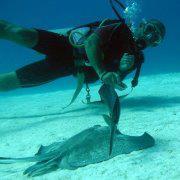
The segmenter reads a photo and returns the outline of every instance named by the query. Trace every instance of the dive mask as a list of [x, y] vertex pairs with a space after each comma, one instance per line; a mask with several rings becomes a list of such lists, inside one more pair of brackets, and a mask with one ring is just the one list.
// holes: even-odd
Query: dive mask
[[162, 40], [161, 33], [155, 25], [151, 23], [146, 22], [144, 27], [144, 31], [143, 32], [145, 40], [149, 42], [148, 43], [152, 45], [153, 46], [157, 46]]

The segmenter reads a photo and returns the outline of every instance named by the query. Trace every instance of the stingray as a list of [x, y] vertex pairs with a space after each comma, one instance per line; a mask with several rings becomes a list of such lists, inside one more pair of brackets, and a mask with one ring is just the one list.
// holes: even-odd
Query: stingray
[[35, 162], [37, 163], [28, 168], [24, 171], [24, 175], [30, 176], [32, 177], [42, 175], [54, 171], [58, 169], [67, 169], [72, 170], [91, 164], [99, 163], [110, 159], [118, 155], [131, 153], [132, 151], [136, 151], [144, 149], [150, 147], [154, 145], [154, 140], [149, 134], [145, 133], [141, 136], [132, 136], [124, 135], [117, 130], [114, 135], [114, 143], [111, 155], [109, 155], [109, 150], [110, 146], [109, 141], [110, 132], [108, 126], [100, 126], [96, 125], [81, 132], [62, 142], [56, 142], [48, 146], [41, 146], [38, 151], [33, 157], [17, 158], [10, 158], [0, 157], [0, 164], [8, 164], [22, 162]]

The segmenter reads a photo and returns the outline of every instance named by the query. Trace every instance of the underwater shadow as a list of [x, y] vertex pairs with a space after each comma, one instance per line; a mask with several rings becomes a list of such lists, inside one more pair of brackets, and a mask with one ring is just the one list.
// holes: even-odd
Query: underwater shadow
[[136, 97], [125, 99], [122, 102], [122, 108], [130, 109], [132, 111], [149, 111], [151, 110], [160, 108], [165, 107], [170, 107], [178, 105], [180, 105], [180, 96], [169, 97], [165, 96], [159, 96], [161, 97], [153, 96], [144, 96], [140, 97]]
[[[158, 97], [156, 96], [144, 96], [140, 97], [132, 97], [125, 99], [121, 100], [121, 105], [123, 109], [129, 109], [132, 111], [150, 111], [163, 107], [171, 107], [179, 104], [180, 106], [180, 96], [171, 97], [163, 96]], [[27, 115], [23, 116], [19, 115], [13, 116], [7, 117], [9, 116], [4, 117], [2, 116], [1, 115], [0, 120], [13, 119], [25, 119], [34, 118], [51, 117], [55, 116], [66, 115], [69, 117], [68, 115], [74, 113], [81, 113], [79, 116], [77, 115], [74, 116], [79, 117], [83, 115], [99, 114], [103, 114], [105, 111], [105, 106], [104, 104], [99, 102], [100, 101], [96, 101], [89, 104], [85, 104], [80, 107], [81, 108], [72, 109], [74, 107], [70, 107], [71, 109], [67, 108], [67, 110], [60, 107], [60, 110], [56, 112], [48, 113], [48, 112], [43, 114]]]
[[[22, 119], [37, 118], [48, 117], [44, 119], [39, 121], [37, 121], [33, 122], [25, 127], [25, 125], [22, 129], [22, 127], [16, 128], [14, 130], [10, 130], [14, 132], [20, 131], [23, 129], [36, 127], [53, 121], [61, 121], [61, 117], [63, 119], [76, 118], [83, 116], [92, 116], [92, 118], [95, 118], [91, 115], [100, 115], [104, 113], [105, 111], [105, 107], [102, 103], [96, 102], [90, 104], [86, 104], [82, 107], [77, 109], [63, 110], [64, 111], [61, 110], [58, 112], [44, 114], [34, 115], [20, 116], [4, 117], [0, 117], [0, 119], [4, 119], [2, 120], [9, 119], [7, 120], [14, 119]], [[130, 109], [130, 111], [149, 111], [155, 109], [157, 109], [163, 107], [171, 107], [175, 105], [180, 105], [180, 96], [172, 97], [160, 96], [162, 97], [152, 96], [143, 96], [141, 97], [136, 97], [124, 99], [122, 101], [122, 108]], [[5, 130], [1, 133], [5, 134], [9, 133], [9, 130]], [[77, 115], [72, 113], [77, 113], [77, 112], [81, 114]]]
[[61, 115], [63, 115], [76, 112], [84, 112], [82, 111], [87, 110], [87, 107], [78, 108], [78, 109], [69, 110], [65, 111], [61, 109], [61, 106], [60, 109], [58, 112], [47, 113], [41, 114], [28, 115], [24, 115], [20, 116], [22, 115], [11, 116], [7, 117], [9, 116], [3, 116], [5, 117], [1, 116], [0, 119], [0, 120], [4, 120], [17, 119], [24, 119], [28, 118], [26, 119], [33, 118], [39, 118], [44, 117], [55, 116], [63, 114]]
[[37, 121], [37, 119], [33, 119], [35, 120], [31, 123], [27, 125], [26, 124], [22, 126], [13, 128], [14, 129], [1, 129], [1, 135], [5, 136], [6, 135], [12, 134], [16, 132], [19, 132], [24, 131], [28, 129], [29, 130], [36, 127], [36, 128], [39, 127], [40, 127], [46, 124], [51, 122], [60, 121], [61, 119], [61, 118], [66, 121], [67, 120], [70, 118], [74, 119], [75, 118], [79, 118], [79, 116], [62, 116], [58, 117], [60, 116], [52, 117], [50, 116], [49, 118]]
[[[98, 112], [98, 115], [100, 115], [104, 113], [105, 112], [104, 107], [105, 106], [101, 103], [100, 107], [98, 102], [98, 107], [94, 108], [93, 111], [90, 109], [89, 105], [87, 105], [77, 109], [69, 110], [68, 111], [68, 107], [66, 111], [59, 110], [61, 111], [57, 112], [44, 114], [32, 115], [18, 116], [4, 117], [0, 117], [0, 120], [21, 120], [30, 119], [34, 118], [34, 121], [27, 125], [20, 126], [10, 130], [9, 129], [5, 129], [1, 130], [1, 134], [4, 135], [11, 133], [23, 131], [27, 129], [34, 128], [40, 126], [41, 126], [50, 122], [57, 121], [65, 120], [79, 118], [83, 116], [92, 116], [92, 118], [94, 118], [93, 115], [94, 114]], [[38, 120], [37, 122], [37, 118], [43, 118], [42, 120]], [[74, 114], [72, 113], [81, 113], [79, 114]], [[100, 113], [100, 109], [101, 109], [102, 113]], [[86, 121], [86, 118], [83, 119]]]

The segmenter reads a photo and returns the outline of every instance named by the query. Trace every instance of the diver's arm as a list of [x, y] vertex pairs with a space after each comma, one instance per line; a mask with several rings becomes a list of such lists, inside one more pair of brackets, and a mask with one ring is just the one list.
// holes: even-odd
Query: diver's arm
[[113, 86], [118, 85], [119, 85], [120, 81], [119, 75], [115, 72], [110, 72], [106, 71], [104, 67], [103, 68], [103, 63], [104, 55], [100, 47], [101, 45], [101, 40], [99, 36], [97, 34], [93, 33], [90, 37], [88, 37], [84, 44], [85, 45], [85, 49], [89, 60], [91, 64], [101, 80], [105, 83]]
[[101, 78], [102, 74], [104, 74], [106, 72], [104, 68], [103, 67], [102, 61], [103, 61], [104, 56], [102, 51], [100, 47], [100, 36], [99, 38], [97, 34], [96, 34], [94, 33], [86, 39], [85, 44], [84, 42], [86, 52], [91, 65], [92, 65], [92, 66], [100, 78]]

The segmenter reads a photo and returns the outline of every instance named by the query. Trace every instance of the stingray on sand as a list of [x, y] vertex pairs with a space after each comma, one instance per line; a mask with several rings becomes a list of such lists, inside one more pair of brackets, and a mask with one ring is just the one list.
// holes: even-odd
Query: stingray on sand
[[154, 140], [149, 134], [145, 133], [141, 136], [132, 136], [124, 135], [117, 130], [117, 124], [119, 120], [120, 112], [120, 105], [118, 97], [114, 89], [107, 85], [103, 85], [99, 92], [101, 99], [108, 107], [109, 111], [109, 116], [104, 114], [104, 118], [109, 126], [95, 126], [87, 129], [81, 132], [62, 142], [56, 142], [48, 146], [41, 146], [37, 153], [33, 157], [17, 158], [10, 158], [0, 157], [0, 164], [8, 164], [20, 162], [36, 162], [36, 164], [30, 167], [24, 171], [24, 174], [30, 176], [36, 176], [48, 173], [58, 169], [58, 168], [65, 169], [69, 169], [73, 170], [87, 165], [101, 162], [109, 159], [121, 154], [127, 154], [133, 151], [141, 150], [150, 147], [154, 145]]
[[30, 167], [24, 171], [24, 174], [31, 176], [36, 176], [48, 173], [58, 169], [58, 168], [65, 169], [69, 169], [73, 170], [90, 164], [98, 163], [104, 161], [121, 154], [127, 154], [133, 151], [141, 150], [150, 147], [154, 145], [154, 140], [149, 134], [145, 133], [141, 136], [129, 136], [121, 134], [117, 129], [114, 138], [114, 143], [111, 155], [109, 157], [109, 138], [110, 134], [109, 127], [105, 126], [98, 126], [98, 125], [87, 129], [81, 132], [62, 142], [56, 142], [48, 146], [41, 146], [39, 150], [36, 155], [32, 157], [20, 158], [3, 158], [5, 157], [0, 158], [0, 164], [7, 164], [21, 162], [36, 162], [36, 164]]

